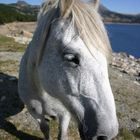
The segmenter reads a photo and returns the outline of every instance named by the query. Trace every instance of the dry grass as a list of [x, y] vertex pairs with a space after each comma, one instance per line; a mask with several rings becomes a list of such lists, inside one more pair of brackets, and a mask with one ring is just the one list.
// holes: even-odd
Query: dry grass
[[0, 35], [0, 52], [8, 52], [6, 51], [10, 52], [8, 51], [13, 52], [23, 52], [25, 50], [26, 46], [27, 45], [20, 44], [16, 42], [15, 41], [13, 38], [8, 37]]
[[9, 61], [0, 61], [0, 73], [3, 73], [8, 75], [12, 75], [17, 77], [18, 76], [19, 66], [19, 61], [7, 60]]

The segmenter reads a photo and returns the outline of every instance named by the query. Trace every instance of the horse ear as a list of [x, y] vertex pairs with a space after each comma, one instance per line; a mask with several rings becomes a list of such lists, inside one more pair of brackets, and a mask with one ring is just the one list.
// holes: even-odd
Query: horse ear
[[100, 5], [100, 0], [92, 0], [94, 4], [95, 9], [98, 10]]
[[59, 0], [59, 6], [60, 16], [64, 18], [68, 18], [71, 12], [71, 8], [73, 4], [74, 0]]

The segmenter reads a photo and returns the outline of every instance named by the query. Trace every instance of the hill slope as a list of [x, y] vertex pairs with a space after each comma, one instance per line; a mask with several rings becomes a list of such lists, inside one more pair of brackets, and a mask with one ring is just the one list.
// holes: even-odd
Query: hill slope
[[19, 6], [19, 8], [13, 5], [0, 4], [0, 24], [7, 23], [7, 22], [20, 21], [36, 21], [36, 14], [30, 11], [34, 11], [29, 8], [30, 9], [28, 12], [27, 7], [19, 9], [21, 8]]
[[[35, 21], [37, 16], [37, 14], [39, 10], [39, 6], [31, 5], [24, 1], [19, 1], [16, 3], [11, 4], [7, 5], [5, 4], [0, 4], [0, 24], [14, 21]], [[123, 14], [119, 13], [118, 13], [111, 11], [102, 5], [100, 5], [99, 11], [101, 14], [103, 18], [104, 22], [109, 22], [130, 23], [140, 23], [140, 14], [136, 15]]]
[[114, 22], [117, 23], [115, 22], [124, 23], [140, 23], [140, 15], [138, 14], [139, 15], [124, 14], [111, 11], [102, 5], [100, 5], [99, 12], [100, 12], [102, 16], [104, 21], [107, 22]]

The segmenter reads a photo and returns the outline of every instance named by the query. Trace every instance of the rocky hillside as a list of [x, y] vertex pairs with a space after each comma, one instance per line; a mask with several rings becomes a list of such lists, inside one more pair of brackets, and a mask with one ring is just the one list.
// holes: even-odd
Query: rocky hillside
[[140, 23], [140, 15], [138, 14], [135, 15], [127, 14], [118, 13], [111, 11], [102, 5], [101, 4], [99, 10], [103, 18], [104, 22], [108, 22], [119, 23]]
[[120, 140], [140, 140], [140, 74], [139, 76], [140, 68], [140, 60], [133, 57], [133, 56], [122, 53], [118, 54], [114, 53], [116, 54], [113, 54], [113, 61], [111, 65], [110, 66], [109, 73], [110, 77], [110, 81], [114, 95], [116, 104], [117, 111], [117, 115], [119, 120], [120, 132], [117, 138], [115, 139]]
[[126, 54], [127, 53], [113, 53], [113, 57], [111, 65], [115, 68], [119, 69], [121, 72], [128, 74], [131, 76], [135, 76], [137, 81], [140, 81], [140, 58], [135, 58], [134, 56]]
[[[18, 1], [17, 3], [13, 3], [8, 5], [4, 4], [0, 4], [0, 24], [8, 22], [17, 21], [35, 21], [37, 16], [37, 14], [39, 10], [39, 6], [35, 5], [31, 5], [24, 1]], [[111, 11], [102, 5], [101, 4], [99, 10], [103, 18], [104, 22], [109, 22], [130, 23], [140, 23], [140, 15], [129, 15], [118, 13]]]
[[16, 2], [18, 3], [8, 4], [16, 8], [22, 12], [22, 13], [30, 15], [37, 15], [38, 12], [40, 7], [39, 5], [31, 5], [24, 1], [19, 0], [19, 1]]

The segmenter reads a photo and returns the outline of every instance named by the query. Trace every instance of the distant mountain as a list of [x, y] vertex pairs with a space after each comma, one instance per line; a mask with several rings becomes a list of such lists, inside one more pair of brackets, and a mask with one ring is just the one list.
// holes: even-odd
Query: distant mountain
[[[0, 4], [0, 23], [10, 22], [15, 20], [18, 21], [35, 21], [40, 7], [37, 5], [31, 5], [26, 2], [23, 0], [18, 0], [17, 3], [10, 4], [8, 5], [4, 4]], [[114, 12], [106, 8], [105, 6], [101, 5], [100, 6], [99, 11], [101, 14], [103, 18], [104, 22], [125, 23], [140, 23], [140, 14], [134, 15], [129, 14], [125, 14]], [[7, 19], [7, 20], [4, 19], [8, 18]], [[15, 13], [15, 17], [14, 15]]]
[[39, 10], [40, 6], [38, 5], [31, 5], [24, 1], [19, 0], [19, 1], [16, 2], [18, 3], [8, 4], [11, 6], [15, 7], [17, 9], [21, 12], [25, 14], [32, 15], [38, 16], [37, 15], [37, 14]]
[[104, 21], [107, 22], [112, 22], [119, 23], [117, 22], [122, 23], [140, 23], [140, 14], [133, 15], [131, 14], [124, 14], [111, 11], [102, 5], [100, 5], [99, 12], [100, 12], [102, 16]]
[[110, 10], [106, 8], [106, 7], [101, 4], [99, 8], [99, 11], [102, 13], [106, 13], [110, 12]]
[[20, 0], [18, 0], [16, 4], [20, 6], [28, 6], [29, 4], [27, 2]]

